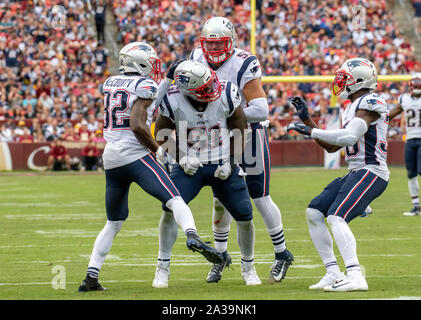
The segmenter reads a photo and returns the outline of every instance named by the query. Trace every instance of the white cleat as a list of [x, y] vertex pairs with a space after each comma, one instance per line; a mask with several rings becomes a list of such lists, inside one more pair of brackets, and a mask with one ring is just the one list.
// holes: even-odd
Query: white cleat
[[411, 211], [407, 212], [404, 212], [403, 215], [406, 216], [419, 216], [421, 215], [421, 211], [420, 207], [414, 207]]
[[309, 289], [312, 290], [323, 290], [325, 287], [330, 286], [334, 284], [338, 281], [346, 277], [345, 276], [343, 273], [339, 273], [327, 272], [319, 282], [313, 285], [309, 286]]
[[170, 272], [170, 262], [168, 261], [162, 262], [164, 261], [159, 261], [156, 268], [155, 278], [154, 279], [152, 285], [155, 288], [168, 288], [168, 284]]
[[331, 292], [338, 292], [361, 291], [366, 291], [368, 290], [368, 286], [366, 281], [364, 277], [363, 277], [361, 273], [353, 275], [348, 275], [348, 276], [340, 280], [335, 282], [335, 284], [328, 286], [324, 287], [324, 291]]
[[241, 265], [241, 269], [242, 275], [246, 285], [250, 286], [259, 285], [262, 283], [256, 272], [255, 267], [253, 262], [243, 262], [242, 260]]

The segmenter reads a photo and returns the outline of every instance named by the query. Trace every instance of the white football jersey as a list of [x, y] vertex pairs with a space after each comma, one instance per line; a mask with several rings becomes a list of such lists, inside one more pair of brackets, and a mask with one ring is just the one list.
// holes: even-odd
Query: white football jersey
[[246, 83], [254, 79], [259, 78], [262, 76], [261, 66], [257, 58], [246, 51], [236, 48], [230, 58], [225, 61], [216, 71], [212, 66], [212, 64], [208, 64], [203, 54], [202, 48], [198, 47], [191, 52], [189, 59], [201, 62], [215, 71], [219, 80], [226, 80], [232, 82], [240, 89], [241, 101], [241, 105], [244, 109], [247, 105], [247, 102], [242, 92], [243, 89]]
[[407, 94], [402, 94], [399, 98], [399, 103], [403, 110], [405, 114], [406, 126], [406, 140], [417, 138], [421, 138], [421, 98], [415, 98], [409, 93], [405, 93]]
[[150, 153], [150, 151], [138, 141], [130, 127], [130, 116], [133, 105], [138, 98], [152, 100], [151, 105], [147, 108], [148, 116], [147, 124], [150, 127], [154, 110], [154, 101], [158, 88], [158, 86], [154, 80], [146, 77], [135, 75], [118, 75], [109, 77], [103, 84], [104, 100], [104, 139], [107, 141], [103, 154], [104, 169], [110, 169], [122, 166], [141, 158]]
[[389, 110], [386, 102], [380, 95], [373, 93], [369, 93], [359, 98], [349, 105], [344, 111], [342, 115], [342, 123], [345, 128], [347, 123], [354, 118], [358, 110], [366, 110], [376, 112], [381, 116], [377, 120], [371, 123], [366, 133], [358, 139], [357, 143], [353, 146], [349, 146], [345, 148], [345, 160], [348, 164], [349, 170], [363, 169], [368, 169], [383, 179], [389, 181], [389, 170], [386, 162], [387, 158], [387, 134], [389, 123]]
[[228, 160], [230, 156], [230, 133], [228, 127], [227, 120], [234, 112], [240, 104], [241, 100], [238, 88], [235, 84], [227, 81], [221, 81], [222, 92], [220, 98], [212, 102], [208, 103], [206, 110], [202, 112], [197, 111], [191, 104], [187, 98], [176, 85], [171, 86], [161, 103], [159, 109], [160, 114], [170, 119], [176, 125], [177, 139], [178, 145], [180, 150], [187, 151], [190, 156], [198, 157], [202, 163], [218, 163], [219, 160]]

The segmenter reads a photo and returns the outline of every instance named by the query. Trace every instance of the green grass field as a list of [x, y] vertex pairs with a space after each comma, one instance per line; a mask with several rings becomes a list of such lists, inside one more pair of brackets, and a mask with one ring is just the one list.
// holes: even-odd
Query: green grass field
[[[105, 222], [104, 200], [105, 188], [105, 174], [63, 174], [8, 173], [0, 174], [0, 299], [38, 299], [193, 300], [240, 300], [388, 299], [416, 297], [421, 298], [421, 254], [420, 249], [421, 217], [404, 217], [402, 212], [410, 209], [405, 168], [396, 167], [391, 169], [391, 178], [388, 188], [382, 196], [372, 203], [374, 214], [366, 218], [356, 218], [350, 225], [357, 239], [357, 247], [360, 263], [365, 270], [369, 288], [369, 292], [345, 293], [312, 292], [306, 288], [324, 276], [323, 265], [309, 237], [304, 211], [309, 201], [321, 191], [323, 187], [335, 177], [343, 175], [346, 170], [328, 171], [318, 168], [273, 168], [271, 179], [271, 196], [281, 209], [288, 250], [294, 254], [295, 260], [283, 283], [271, 284], [267, 281], [274, 251], [260, 214], [255, 210], [256, 243], [255, 250], [256, 269], [264, 284], [256, 287], [246, 287], [241, 279], [239, 250], [236, 241], [236, 227], [233, 223], [228, 248], [233, 258], [233, 266], [225, 270], [222, 281], [216, 284], [206, 284], [205, 279], [210, 266], [199, 254], [186, 250], [184, 233], [180, 232], [173, 254], [169, 289], [154, 289], [151, 285], [154, 274], [158, 247], [158, 224], [161, 213], [160, 203], [133, 184], [129, 200], [130, 214], [118, 236], [100, 274], [100, 282], [109, 289], [104, 292], [77, 293], [77, 288], [84, 277], [94, 241]], [[212, 200], [210, 189], [206, 187], [190, 205], [195, 217], [199, 232], [205, 240], [212, 240], [211, 225]], [[57, 267], [61, 269], [66, 289], [55, 289], [53, 284], [64, 283], [53, 281]], [[343, 270], [342, 259], [335, 248], [340, 265]]]

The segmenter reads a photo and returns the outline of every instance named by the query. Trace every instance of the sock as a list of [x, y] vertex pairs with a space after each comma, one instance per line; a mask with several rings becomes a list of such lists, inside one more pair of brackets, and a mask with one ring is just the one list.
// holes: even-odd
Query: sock
[[186, 235], [190, 232], [197, 234], [197, 231], [192, 213], [190, 209], [181, 197], [177, 196], [167, 201], [166, 206], [168, 208], [172, 211], [174, 219], [178, 226], [180, 226], [183, 231]]
[[327, 272], [340, 273], [336, 258], [334, 254], [333, 247], [333, 241], [330, 233], [325, 223], [325, 217], [323, 213], [316, 209], [310, 208], [306, 208], [306, 217], [308, 225], [310, 236], [314, 245], [320, 256], [325, 266]]
[[241, 257], [242, 261], [253, 261], [254, 257], [254, 248], [255, 236], [253, 220], [247, 221], [237, 221], [237, 239], [241, 253]]
[[232, 218], [231, 214], [228, 212], [218, 199], [214, 198], [214, 205], [212, 215], [212, 227], [215, 243], [215, 249], [221, 252], [225, 252], [227, 249], [227, 244]]
[[330, 215], [327, 219], [328, 223], [329, 224], [336, 243], [339, 250], [343, 258], [345, 265], [347, 269], [347, 273], [355, 271], [360, 271], [359, 261], [358, 260], [356, 250], [356, 241], [354, 236], [346, 221], [342, 218], [337, 216]]
[[87, 274], [94, 278], [98, 278], [98, 274], [107, 255], [111, 249], [113, 241], [118, 232], [119, 232], [124, 221], [110, 221], [108, 219], [104, 227], [98, 235], [95, 241], [89, 264], [88, 265], [88, 270]]
[[[261, 215], [271, 238], [274, 248], [275, 254], [275, 259], [277, 256], [276, 254], [285, 251], [286, 247], [285, 243], [281, 213], [277, 206], [272, 200], [270, 196], [266, 196], [261, 198], [253, 199], [255, 205], [259, 211]], [[282, 255], [277, 254], [281, 257]]]
[[169, 261], [171, 257], [171, 253], [173, 246], [176, 241], [178, 232], [178, 227], [173, 215], [172, 212], [166, 211], [164, 210], [161, 217], [159, 225], [159, 246], [158, 261]]
[[419, 187], [418, 178], [417, 176], [409, 179], [408, 178], [408, 183], [409, 193], [411, 197], [411, 202], [412, 200], [413, 207], [418, 207], [420, 206], [419, 197]]

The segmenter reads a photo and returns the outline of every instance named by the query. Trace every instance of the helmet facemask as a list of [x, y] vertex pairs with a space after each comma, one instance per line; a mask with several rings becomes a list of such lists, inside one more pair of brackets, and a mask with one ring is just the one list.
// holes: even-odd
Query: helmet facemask
[[187, 95], [199, 102], [206, 103], [214, 101], [218, 99], [221, 95], [222, 90], [221, 85], [215, 73], [213, 70], [210, 79], [203, 85], [197, 88], [188, 89]]
[[332, 84], [332, 88], [334, 95], [339, 95], [343, 96], [346, 95], [346, 96], [351, 93], [348, 87], [348, 86], [353, 85], [356, 83], [356, 82], [352, 75], [344, 70], [341, 69], [341, 70], [336, 71], [334, 80]]
[[201, 45], [205, 58], [208, 62], [213, 63], [220, 63], [225, 61], [232, 55], [234, 48], [234, 44], [232, 38], [228, 37], [200, 37]]
[[417, 78], [412, 78], [409, 83], [410, 89], [412, 93], [417, 95], [420, 94], [421, 94], [421, 78]]

